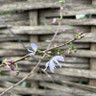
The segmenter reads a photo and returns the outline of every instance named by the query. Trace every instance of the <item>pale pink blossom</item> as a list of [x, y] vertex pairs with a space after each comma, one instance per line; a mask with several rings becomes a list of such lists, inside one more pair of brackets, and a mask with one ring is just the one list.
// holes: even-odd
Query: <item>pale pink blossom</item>
[[45, 66], [47, 67], [43, 70], [45, 71], [48, 67], [49, 66], [51, 72], [53, 73], [56, 67], [55, 68], [55, 64], [59, 64], [57, 65], [61, 68], [62, 67], [60, 63], [58, 62], [60, 61], [64, 62], [65, 60], [65, 56], [57, 56], [53, 57], [50, 61], [47, 62]]
[[62, 7], [60, 9], [62, 12], [64, 8]]
[[56, 21], [56, 18], [53, 18], [52, 24], [53, 22], [53, 25]]
[[84, 32], [81, 32], [82, 35]]

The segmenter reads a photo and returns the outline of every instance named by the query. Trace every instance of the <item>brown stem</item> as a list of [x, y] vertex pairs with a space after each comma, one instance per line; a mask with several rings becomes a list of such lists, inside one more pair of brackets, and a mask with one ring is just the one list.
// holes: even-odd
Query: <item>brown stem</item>
[[[53, 50], [53, 49], [62, 47], [67, 45], [71, 42], [73, 42], [79, 38], [75, 38], [71, 39], [71, 40], [66, 42], [66, 43], [53, 47], [48, 49], [48, 48], [42, 52], [48, 53], [47, 52], [52, 50]], [[25, 59], [26, 58], [30, 57], [31, 56], [27, 54], [27, 55], [24, 56], [17, 60], [12, 62], [13, 63], [15, 63]], [[4, 65], [5, 64], [1, 64], [0, 67], [3, 67]], [[51, 44], [51, 43], [50, 42], [50, 44]]]
[[56, 48], [59, 48], [63, 46], [67, 45], [71, 42], [75, 41], [76, 39], [77, 38], [73, 38], [73, 39], [65, 43], [55, 47], [53, 47], [44, 51], [45, 52], [51, 51], [52, 50]]
[[31, 56], [27, 54], [27, 55], [24, 56], [17, 60], [12, 62], [13, 63], [15, 63], [25, 59], [26, 58], [30, 57]]

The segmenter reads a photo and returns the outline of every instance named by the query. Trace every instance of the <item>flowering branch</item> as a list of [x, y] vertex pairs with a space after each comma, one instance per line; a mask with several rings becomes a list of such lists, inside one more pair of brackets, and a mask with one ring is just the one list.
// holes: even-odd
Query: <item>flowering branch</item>
[[[17, 60], [13, 61], [4, 60], [0, 66], [0, 67], [4, 67], [4, 65], [10, 66], [14, 68], [13, 65], [15, 65], [15, 63], [18, 68], [17, 64], [16, 63], [22, 60], [24, 60], [24, 59], [39, 53], [43, 53], [43, 54], [42, 58], [38, 61], [37, 65], [29, 72], [31, 73], [28, 73], [25, 77], [15, 84], [10, 87], [0, 94], [0, 96], [2, 96], [10, 90], [18, 85], [27, 79], [35, 70], [39, 65], [44, 57], [46, 56], [44, 55], [49, 55], [48, 52], [49, 51], [53, 50], [54, 49], [59, 48], [63, 46], [65, 46], [71, 43], [72, 42], [76, 41], [75, 40], [83, 38], [85, 36], [81, 33], [77, 32], [76, 36], [71, 40], [63, 44], [50, 48], [50, 47], [52, 44], [59, 31], [61, 24], [62, 19], [63, 17], [62, 12], [63, 14], [63, 6], [62, 2], [63, 4], [65, 0], [59, 0], [61, 1], [60, 4], [61, 4], [60, 11], [60, 17], [58, 26], [57, 30], [54, 35], [51, 41], [46, 50], [43, 51], [37, 50], [37, 47], [33, 42], [31, 46], [33, 50], [29, 50], [28, 48], [28, 52], [29, 52], [31, 53], [24, 56]], [[61, 67], [60, 63], [57, 61], [64, 61], [64, 58], [61, 56], [56, 56], [54, 57], [49, 61], [46, 63], [46, 66], [45, 71], [49, 65], [51, 72], [54, 72], [55, 67], [55, 63], [59, 65]], [[53, 23], [57, 22], [56, 21], [56, 19], [53, 19]], [[66, 31], [64, 30], [63, 30], [64, 32]]]
[[[7, 92], [21, 83], [29, 77], [35, 70], [39, 65], [44, 57], [45, 57], [45, 53], [40, 60], [39, 60], [37, 64], [33, 69], [34, 70], [30, 70], [32, 71], [21, 80], [14, 85], [13, 85], [0, 94], [0, 96], [2, 96], [7, 93]], [[61, 23], [61, 20], [60, 20], [57, 30], [54, 35], [50, 43], [47, 48], [48, 49], [49, 49], [55, 38], [59, 31]], [[19, 61], [23, 60], [31, 55], [28, 55], [30, 54], [26, 55], [19, 59], [11, 63], [15, 63]], [[62, 13], [60, 10], [60, 16], [62, 19], [62, 15], [61, 17]], [[3, 61], [1, 65], [3, 65], [4, 67], [3, 63]], [[61, 4], [62, 4], [62, 3], [61, 2]]]
[[[10, 87], [0, 94], [0, 96], [2, 96], [7, 92], [13, 88], [21, 83], [29, 77], [35, 70], [41, 62], [41, 60], [45, 57], [45, 53], [43, 56], [39, 61], [32, 71], [29, 73], [28, 72], [28, 76], [27, 74], [24, 78], [14, 85]], [[68, 45], [69, 44], [71, 43], [69, 42], [73, 42], [78, 39], [76, 36], [75, 38], [74, 38], [71, 40], [65, 43], [55, 47], [53, 47], [49, 49], [48, 50], [49, 46], [48, 47], [44, 52], [46, 53], [47, 52], [56, 48], [57, 48]], [[28, 55], [26, 55], [17, 60], [12, 62], [13, 63], [15, 63], [25, 59], [26, 58], [30, 57], [29, 53]], [[84, 35], [81, 35], [79, 38], [80, 39], [84, 37]], [[55, 34], [56, 34], [56, 33], [55, 32]], [[54, 36], [55, 36], [55, 35], [54, 34]], [[3, 65], [4, 67], [4, 64]]]
[[[67, 42], [54, 47], [47, 49], [43, 51], [37, 51], [36, 54], [41, 53], [45, 54], [49, 52], [47, 51], [50, 51], [54, 49], [62, 47], [67, 45], [71, 43], [69, 42], [74, 42], [75, 40], [80, 39], [84, 37], [84, 34], [79, 35], [81, 36], [76, 37], [76, 36], [72, 39], [68, 41]], [[28, 54], [24, 56], [19, 59], [12, 62], [12, 64], [13, 64], [26, 59], [27, 58], [31, 56]], [[3, 62], [0, 66], [1, 67], [3, 67], [5, 64]]]

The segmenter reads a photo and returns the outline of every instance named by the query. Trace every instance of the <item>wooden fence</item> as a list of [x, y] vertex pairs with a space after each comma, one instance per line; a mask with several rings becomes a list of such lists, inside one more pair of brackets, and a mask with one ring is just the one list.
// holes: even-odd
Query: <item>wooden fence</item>
[[[96, 43], [96, 25], [96, 0], [66, 0], [66, 3], [65, 3], [67, 10], [64, 11], [62, 25], [60, 29], [59, 33], [54, 41], [53, 46], [57, 44], [58, 45], [67, 41], [73, 38], [76, 31], [78, 29], [83, 30], [86, 35], [84, 39], [75, 41], [74, 43], [78, 50], [77, 53], [73, 53], [70, 55], [67, 54], [68, 46], [60, 48], [64, 51], [64, 52], [66, 56], [66, 59], [64, 63], [62, 63], [63, 68], [57, 68], [54, 74], [52, 74], [48, 69], [47, 71], [50, 75], [52, 78], [48, 77], [48, 75], [47, 75], [41, 71], [40, 67], [43, 68], [45, 67], [45, 64], [48, 60], [47, 56], [46, 58], [45, 58], [37, 69], [32, 76], [31, 76], [24, 82], [20, 85], [16, 87], [10, 92], [9, 92], [4, 96], [96, 96]], [[26, 47], [30, 48], [30, 44], [31, 42], [35, 42], [41, 50], [45, 50], [47, 46], [52, 37], [56, 30], [58, 25], [57, 26], [58, 22], [54, 25], [52, 23], [52, 18], [57, 17], [59, 17], [59, 7], [60, 5], [56, 2], [59, 0], [0, 0], [0, 12], [2, 17], [9, 25], [14, 32], [23, 41], [26, 46]], [[6, 58], [17, 59], [24, 55], [28, 53], [22, 46], [13, 36], [8, 30], [4, 24], [0, 21], [0, 61], [1, 61]], [[35, 62], [31, 57], [26, 60], [19, 62], [19, 69], [21, 73], [18, 77], [16, 77], [14, 72], [10, 72], [6, 67], [0, 74], [0, 92], [4, 91], [5, 89], [14, 84], [20, 80], [35, 66], [37, 62]], [[87, 14], [89, 17], [81, 19], [76, 19], [76, 15], [80, 15], [81, 14]], [[66, 31], [66, 33], [62, 32], [62, 31], [65, 27]], [[41, 57], [39, 56], [34, 56], [39, 59]]]

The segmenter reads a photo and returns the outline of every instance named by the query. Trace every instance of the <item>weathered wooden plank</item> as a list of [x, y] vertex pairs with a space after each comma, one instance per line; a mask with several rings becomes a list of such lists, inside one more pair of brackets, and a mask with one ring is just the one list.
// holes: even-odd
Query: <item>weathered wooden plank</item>
[[[0, 7], [0, 12], [10, 11], [23, 10], [29, 10], [33, 9], [31, 10], [36, 9], [49, 8], [59, 7], [60, 6], [55, 3], [42, 3], [44, 2], [38, 3], [34, 3], [33, 5], [33, 2], [14, 2], [16, 3], [9, 4], [5, 4]], [[23, 6], [25, 7], [22, 7]]]
[[[74, 52], [68, 56], [72, 56], [83, 57], [92, 58], [96, 58], [96, 51], [88, 50], [76, 50], [78, 51], [74, 53]], [[65, 55], [68, 55], [68, 52], [66, 51], [64, 51]]]
[[[63, 19], [62, 22], [62, 26], [63, 24], [66, 25], [96, 25], [96, 19], [90, 19], [87, 18], [83, 19], [76, 19], [78, 20], [74, 19]], [[40, 24], [52, 24], [52, 19], [40, 19]], [[58, 22], [57, 22], [54, 24], [58, 24]]]
[[[61, 63], [63, 69], [64, 68], [69, 68], [82, 69], [89, 69], [89, 65], [87, 64], [69, 64], [63, 63], [65, 64]], [[19, 71], [27, 71], [32, 69], [37, 63], [35, 62], [31, 63], [33, 62], [28, 63], [24, 62], [25, 63], [18, 63], [19, 65]], [[42, 69], [42, 66], [44, 70], [45, 66], [46, 62], [45, 64], [44, 62], [39, 65]], [[10, 71], [7, 69], [2, 70], [5, 72], [6, 71]], [[56, 67], [58, 68], [57, 64]], [[26, 68], [27, 66], [27, 70]]]
[[[71, 56], [73, 56], [77, 57], [75, 56], [79, 57], [83, 57], [92, 58], [96, 58], [96, 51], [84, 50], [78, 50], [75, 54], [74, 52], [70, 55], [68, 55], [68, 52], [66, 51], [64, 51], [65, 55]], [[2, 50], [4, 49], [0, 50], [0, 56], [16, 56], [19, 55], [19, 56], [28, 54], [28, 52], [21, 50], [23, 51], [19, 50]], [[4, 54], [5, 55], [3, 55], [3, 54]], [[89, 56], [89, 54], [90, 54], [90, 55]], [[40, 58], [41, 58], [41, 57], [40, 56]]]
[[[33, 74], [33, 75], [29, 77], [26, 81], [30, 83], [30, 82], [35, 81], [44, 81], [48, 82], [48, 81], [52, 82], [52, 79], [55, 81], [53, 82], [60, 82], [64, 80], [71, 81], [77, 81], [88, 82], [88, 79], [84, 78], [78, 78], [80, 77], [76, 78], [78, 77], [73, 77], [61, 75], [51, 74], [49, 75], [53, 78], [51, 79], [51, 78], [44, 74]], [[20, 72], [20, 76], [19, 74], [18, 78], [14, 76], [16, 75], [12, 72], [12, 74], [9, 73], [9, 75], [8, 73], [8, 71], [6, 72], [1, 72], [6, 74], [7, 72], [8, 75], [4, 76], [5, 75], [1, 76], [0, 77], [0, 81], [12, 81], [10, 82], [16, 81], [16, 82], [23, 78], [27, 73], [22, 72], [24, 73]], [[27, 69], [27, 71], [28, 71], [28, 70]], [[43, 78], [42, 79], [42, 77], [43, 77]]]
[[[63, 62], [65, 63], [61, 63], [62, 67], [67, 68], [77, 68], [81, 69], [79, 68], [84, 69], [88, 69], [89, 68], [89, 64], [79, 63], [81, 64], [76, 63], [72, 64], [74, 63], [67, 63]], [[24, 67], [22, 68], [26, 67], [24, 68], [34, 66], [38, 63], [35, 62], [27, 61], [20, 61], [22, 62], [18, 63], [20, 68]], [[43, 62], [38, 66], [45, 67], [46, 62]], [[55, 66], [58, 67], [58, 65]]]
[[[4, 41], [13, 40], [17, 41], [16, 40], [13, 36], [14, 35], [4, 35], [0, 34], [0, 41]], [[26, 40], [24, 41], [29, 40], [29, 37], [27, 36], [22, 36], [24, 35], [20, 36], [21, 35], [17, 36], [21, 39], [19, 40]]]
[[[44, 34], [42, 35], [47, 34], [45, 35], [50, 34], [54, 34], [58, 26], [57, 26], [51, 25], [53, 26], [32, 26], [34, 27], [30, 26], [14, 26], [11, 28], [12, 32], [13, 30], [15, 34], [23, 34], [36, 35], [40, 35]], [[64, 33], [63, 30], [64, 28], [66, 30], [65, 34], [66, 32], [69, 33], [75, 33], [77, 29], [79, 29], [87, 33], [90, 32], [90, 27], [89, 26], [81, 27], [83, 26], [80, 27], [74, 26], [62, 25], [64, 26], [60, 26], [60, 30], [59, 33]], [[8, 30], [4, 29], [2, 29], [1, 31], [0, 29], [0, 33], [4, 34], [8, 34], [9, 33]]]
[[17, 21], [22, 20], [28, 20], [28, 13], [26, 12], [16, 13], [18, 14], [14, 13], [14, 14], [10, 12], [10, 13], [5, 15], [1, 15], [3, 19], [7, 22]]
[[[0, 44], [0, 48], [3, 49], [12, 49], [21, 50], [25, 50], [22, 46], [22, 45], [16, 42], [1, 42]], [[49, 43], [47, 42], [37, 42], [36, 45], [37, 45], [39, 49], [44, 50], [45, 50], [47, 46]], [[76, 48], [80, 49], [84, 48], [82, 49], [86, 49], [91, 48], [88, 46], [90, 45], [86, 43], [84, 44], [78, 44], [80, 43], [76, 44], [77, 43], [74, 44]], [[32, 43], [27, 42], [29, 43], [24, 43], [25, 46], [29, 48], [31, 48], [30, 45]], [[70, 47], [68, 46], [64, 46], [66, 47], [62, 47], [59, 49], [67, 49]], [[62, 44], [60, 43], [53, 43], [53, 46]], [[25, 38], [25, 40], [27, 39], [29, 38]], [[22, 40], [21, 37], [20, 39]], [[5, 41], [7, 41], [6, 39]], [[24, 40], [24, 39], [23, 38], [23, 40]], [[32, 42], [33, 42], [33, 41], [32, 40]], [[17, 46], [18, 46], [18, 47], [17, 48]]]
[[[40, 3], [43, 2], [43, 3], [54, 3], [55, 2], [56, 4], [57, 0], [31, 0], [31, 2], [38, 3], [38, 2]], [[30, 1], [30, 0], [29, 0]]]
[[[68, 68], [85, 68], [85, 69], [88, 69], [89, 68], [89, 64], [88, 64], [86, 59], [80, 59], [80, 58], [77, 58], [77, 60], [75, 61], [75, 58], [72, 58], [70, 57], [69, 59], [71, 60], [69, 61], [67, 56], [64, 63], [61, 63], [62, 66], [63, 67], [65, 68], [68, 67]], [[38, 63], [34, 61], [30, 61], [28, 60], [27, 62], [26, 60], [20, 61], [20, 62], [18, 62], [18, 63], [20, 67], [26, 67], [27, 66], [27, 67], [35, 66]], [[46, 62], [44, 62], [44, 60], [48, 61], [48, 58], [45, 58], [44, 60], [42, 60], [43, 62], [42, 63], [40, 63], [40, 66], [45, 67]], [[13, 58], [9, 57], [8, 58], [11, 58], [13, 60], [13, 58], [14, 58], [15, 61], [17, 58], [16, 57], [13, 57]], [[19, 56], [18, 58], [20, 58]], [[71, 62], [73, 60], [73, 62]], [[82, 61], [80, 62], [80, 60]], [[57, 64], [56, 66], [58, 66]], [[85, 60], [85, 62], [84, 61]], [[76, 63], [76, 62], [78, 62]], [[74, 63], [73, 62], [74, 62]]]
[[[18, 2], [20, 3], [16, 2], [15, 3], [9, 4], [5, 4], [1, 6], [0, 10], [1, 12], [8, 11], [22, 10], [31, 10], [36, 9], [49, 8], [58, 8], [60, 5], [58, 3], [54, 2], [55, 3], [51, 2], [52, 3], [48, 2], [41, 2], [37, 3], [39, 2], [34, 2], [34, 5], [33, 2]], [[75, 2], [75, 4], [84, 5], [84, 3], [81, 3], [81, 4], [77, 2], [76, 4]], [[69, 4], [73, 4], [73, 3], [68, 2], [68, 4], [66, 1], [66, 5]], [[87, 1], [86, 4], [88, 4]], [[78, 1], [81, 2], [80, 0]], [[84, 1], [83, 0], [83, 2], [84, 2]], [[23, 6], [25, 7], [22, 7]]]
[[[29, 18], [30, 26], [37, 26], [38, 24], [38, 11], [36, 10], [32, 10], [34, 11], [29, 11]], [[30, 42], [34, 42], [34, 43], [38, 42], [38, 38], [39, 40], [38, 36], [34, 35], [36, 36], [30, 36]], [[32, 80], [31, 87], [33, 89], [38, 89], [38, 83], [33, 81]], [[37, 73], [39, 69], [34, 72]], [[31, 2], [33, 1], [31, 0], [27, 0]], [[38, 96], [36, 95], [30, 95], [33, 96]]]
[[[89, 64], [89, 58], [77, 57], [68, 57], [66, 56], [65, 62], [68, 63], [76, 63], [81, 64], [79, 63], [85, 64]], [[11, 58], [13, 60], [19, 59], [20, 57], [21, 56], [17, 57], [9, 56], [10, 57], [5, 56], [5, 57], [0, 58], [1, 61], [5, 59], [6, 58]], [[50, 58], [46, 57], [41, 61], [48, 61], [49, 59]], [[28, 60], [32, 62], [35, 60], [31, 58], [33, 57], [28, 58]], [[41, 59], [41, 56], [36, 56], [38, 55], [34, 56], [39, 59]], [[26, 61], [26, 60], [25, 59], [25, 61]]]
[[[59, 35], [55, 38], [54, 42], [66, 42], [70, 40], [75, 37], [76, 34], [73, 34], [64, 33], [60, 34], [57, 34]], [[96, 34], [96, 33], [85, 33], [85, 37], [79, 40], [73, 41], [76, 42], [83, 42], [81, 43], [87, 42], [87, 43], [91, 42], [95, 43], [96, 41], [96, 36], [95, 38]], [[47, 35], [48, 36], [44, 35], [45, 36], [41, 35], [40, 38], [41, 42], [43, 40], [50, 40], [52, 38], [52, 34], [51, 36]]]
[[17, 50], [19, 51], [15, 50], [0, 50], [0, 56], [18, 56], [19, 55], [20, 56], [28, 54], [28, 52], [24, 51]]
[[91, 4], [91, 0], [73, 0], [69, 1], [71, 0], [66, 0], [65, 4], [69, 4], [71, 5], [74, 4], [72, 5], [78, 4], [76, 5], [82, 4], [86, 5], [89, 4], [87, 5]]
[[[91, 1], [89, 0], [81, 0], [75, 1], [77, 0], [73, 0], [69, 1], [71, 0], [66, 0], [65, 4], [84, 4], [84, 5], [88, 4], [86, 5], [91, 4]], [[46, 3], [50, 3], [59, 2], [56, 0], [30, 0], [35, 3], [41, 2], [39, 3], [43, 2]], [[18, 1], [19, 0], [17, 0], [17, 1]], [[22, 0], [20, 0], [20, 1], [21, 1]]]
[[75, 69], [67, 68], [63, 68], [61, 69], [56, 69], [55, 72], [57, 74], [61, 74], [67, 76], [81, 77], [85, 78], [96, 79], [96, 71], [91, 70], [87, 70], [81, 69], [83, 70], [79, 69]]
[[[28, 94], [29, 91], [29, 94], [37, 94], [40, 93], [38, 94], [43, 95], [47, 94], [49, 96], [51, 95], [52, 96], [54, 95], [57, 96], [74, 96], [75, 93], [76, 95], [77, 96], [83, 95], [86, 96], [95, 96], [96, 93], [95, 92], [87, 91], [80, 89], [77, 88], [77, 89], [73, 87], [72, 88], [72, 89], [68, 87], [63, 86], [65, 87], [56, 84], [52, 84], [52, 85], [49, 83], [43, 83], [40, 85], [45, 86], [46, 86], [50, 88], [59, 89], [57, 90], [48, 90], [50, 89], [44, 90], [39, 90], [35, 89], [35, 91], [33, 88], [33, 90], [30, 88], [26, 88], [19, 86], [13, 89], [13, 92], [23, 94], [25, 94], [23, 93]], [[5, 86], [5, 87], [9, 87], [10, 84], [6, 85]], [[0, 88], [0, 91], [3, 91], [3, 88]], [[34, 92], [39, 91], [36, 93]], [[62, 94], [60, 94], [61, 91]], [[22, 90], [21, 92], [19, 91]], [[54, 93], [52, 92], [56, 92]], [[51, 94], [53, 93], [53, 95]], [[55, 87], [56, 86], [58, 87]], [[24, 90], [24, 93], [23, 92]], [[48, 92], [50, 93], [47, 93]]]
[[[66, 10], [64, 10], [63, 15], [64, 16], [71, 16], [83, 14], [96, 14], [96, 10], [95, 6], [89, 5], [90, 6], [85, 5], [83, 6], [73, 5], [75, 6], [70, 5], [65, 7], [68, 9]], [[42, 18], [47, 17], [55, 17], [60, 16], [60, 10], [58, 9], [50, 9], [52, 10], [48, 9], [45, 11], [46, 10], [42, 10], [40, 11], [40, 15]]]
[[[2, 18], [9, 24], [7, 25], [16, 26], [26, 26], [27, 25], [28, 27], [29, 23], [30, 22], [26, 22], [28, 21], [28, 14], [23, 12], [24, 13], [16, 14], [17, 13], [13, 14], [11, 12], [7, 15], [2, 15]], [[2, 22], [0, 20], [0, 24], [4, 26]], [[0, 31], [0, 33], [1, 33], [1, 32]]]
[[[54, 96], [52, 95], [57, 96], [75, 96], [70, 93], [60, 91], [48, 90], [32, 89], [34, 90], [30, 89], [32, 88], [28, 88], [20, 87], [19, 86], [15, 88], [12, 90], [12, 92], [24, 95], [27, 94], [31, 95], [34, 94], [38, 95], [42, 95], [42, 96], [47, 94], [49, 96]], [[0, 88], [0, 92], [4, 91], [6, 88]], [[9, 93], [9, 92], [8, 91], [8, 93]], [[89, 94], [89, 96], [90, 96], [90, 95]], [[94, 95], [93, 94], [93, 96], [94, 96]]]
[[[96, 35], [96, 33], [85, 33], [85, 37], [80, 40], [77, 40], [75, 42], [88, 42], [89, 43], [89, 42], [94, 42], [95, 43], [96, 41], [95, 39], [96, 39], [95, 35]], [[59, 39], [61, 37], [62, 39], [67, 39], [68, 40], [67, 38], [71, 38], [69, 40], [71, 39], [72, 37], [74, 37], [74, 35], [72, 36], [72, 34], [70, 34], [70, 35], [69, 34], [68, 35], [66, 34], [66, 35], [62, 35], [62, 36], [60, 35], [60, 37], [57, 37], [56, 39]], [[64, 38], [62, 38], [64, 36]], [[67, 38], [65, 36], [67, 36]], [[68, 36], [69, 35], [69, 36]]]
[[[54, 74], [56, 74], [61, 75], [67, 77], [65, 76], [77, 77], [81, 78], [79, 77], [86, 78], [89, 79], [87, 78], [92, 79], [96, 79], [96, 71], [91, 70], [87, 70], [81, 69], [83, 70], [79, 69], [67, 68], [63, 68], [59, 69], [60, 68], [56, 69]], [[19, 75], [20, 77], [18, 78], [22, 78], [25, 74], [21, 74]], [[34, 73], [32, 76], [34, 77], [34, 78], [32, 79], [33, 81], [36, 75], [37, 77], [38, 75], [37, 74], [34, 76]], [[61, 80], [64, 80], [62, 79], [58, 78]], [[10, 75], [14, 76], [11, 74], [10, 74]], [[11, 80], [10, 77], [9, 80]], [[49, 70], [48, 68], [47, 70]], [[53, 79], [55, 79], [54, 77]], [[50, 74], [50, 71], [49, 72]], [[42, 77], [42, 76], [41, 75], [41, 77]], [[2, 78], [3, 78], [3, 77], [2, 76]], [[50, 79], [50, 78], [49, 77], [49, 79]], [[8, 79], [7, 78], [7, 80], [8, 80]]]
[[[28, 20], [21, 20], [17, 21], [8, 22], [6, 23], [10, 26], [28, 26], [29, 24]], [[4, 26], [1, 21], [0, 23], [3, 27]]]
[[73, 86], [74, 87], [78, 88], [92, 92], [96, 92], [96, 87], [88, 85], [76, 83], [68, 81], [65, 81], [65, 79], [62, 83]]
[[[96, 59], [92, 58], [90, 60], [90, 70], [95, 70], [96, 72]], [[95, 43], [91, 43], [90, 50], [96, 51], [96, 44]], [[89, 83], [90, 85], [95, 86], [96, 86], [96, 80], [90, 80]], [[93, 26], [91, 29], [93, 30], [90, 32], [95, 33], [96, 33], [95, 29], [96, 31], [96, 27]], [[96, 5], [96, 4], [95, 3], [95, 5]]]
[[27, 1], [25, 0], [0, 0], [0, 4], [3, 4], [8, 3], [6, 4], [10, 3], [17, 2]]
[[78, 57], [68, 57], [66, 56], [65, 62], [78, 63], [83, 63], [88, 64], [89, 63], [89, 59], [85, 58], [80, 57], [82, 58]]
[[[4, 28], [6, 28], [6, 26], [4, 25], [0, 25], [0, 30]], [[0, 33], [1, 33], [1, 32], [0, 31]]]
[[92, 5], [95, 6], [96, 4], [96, 0], [92, 0]]
[[[83, 95], [87, 96], [88, 95], [89, 96], [89, 93], [91, 96], [93, 92], [82, 90], [84, 89], [81, 89], [73, 87], [69, 88], [71, 87], [65, 86], [64, 85], [62, 86], [63, 85], [49, 83], [40, 82], [40, 85], [44, 87], [50, 88], [56, 90], [54, 91], [59, 90], [65, 92], [72, 93], [76, 95], [76, 96], [80, 95], [84, 96]], [[95, 93], [94, 94], [95, 96]]]

